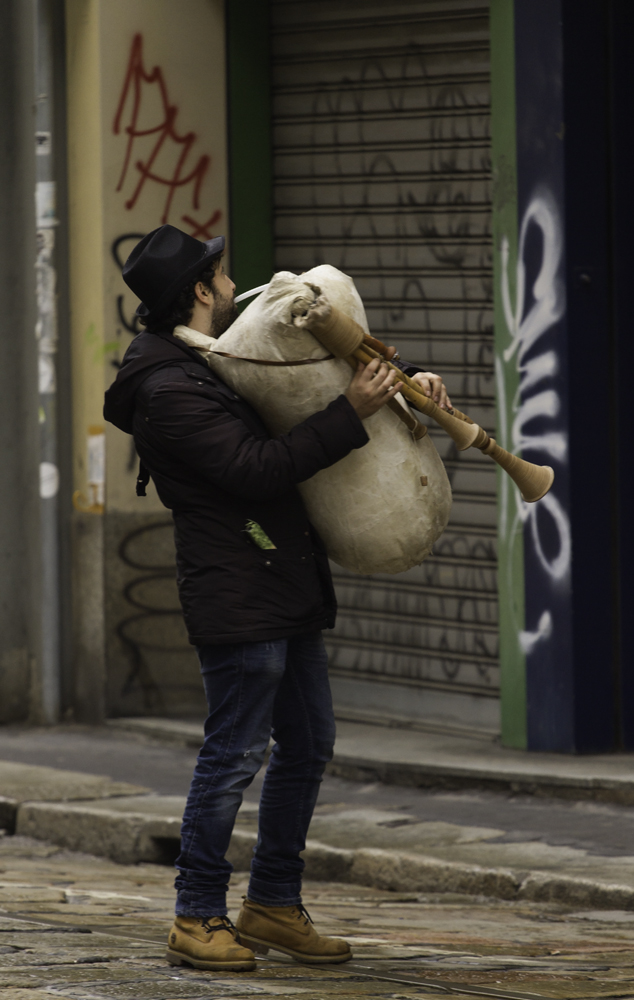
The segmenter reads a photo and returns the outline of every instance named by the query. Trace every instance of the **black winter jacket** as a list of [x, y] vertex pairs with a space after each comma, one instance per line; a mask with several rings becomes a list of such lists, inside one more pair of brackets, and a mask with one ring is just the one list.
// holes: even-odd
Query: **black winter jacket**
[[[308, 518], [296, 485], [368, 442], [367, 435], [354, 409], [343, 395], [284, 435], [272, 439], [255, 411], [212, 372], [200, 356], [166, 331], [158, 334], [141, 333], [131, 343], [115, 381], [106, 394], [104, 417], [126, 432], [133, 434], [138, 454], [151, 475], [163, 504], [172, 510], [175, 527], [178, 587], [190, 641], [197, 645], [264, 641], [334, 626], [336, 603], [325, 548]], [[260, 549], [245, 531], [248, 519], [257, 522], [277, 548]]]

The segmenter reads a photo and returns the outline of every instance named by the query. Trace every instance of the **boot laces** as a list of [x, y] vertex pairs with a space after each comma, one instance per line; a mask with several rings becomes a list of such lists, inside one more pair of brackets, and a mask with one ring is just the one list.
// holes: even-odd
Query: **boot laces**
[[[229, 917], [225, 915], [220, 915], [220, 916], [201, 919], [202, 926], [206, 932], [211, 933], [222, 930], [235, 931], [235, 926]], [[212, 925], [210, 921], [214, 919], [222, 920], [221, 924]]]
[[312, 925], [314, 923], [308, 912], [302, 903], [296, 905], [296, 909], [298, 910], [298, 918], [304, 917], [304, 923], [308, 925], [309, 921]]

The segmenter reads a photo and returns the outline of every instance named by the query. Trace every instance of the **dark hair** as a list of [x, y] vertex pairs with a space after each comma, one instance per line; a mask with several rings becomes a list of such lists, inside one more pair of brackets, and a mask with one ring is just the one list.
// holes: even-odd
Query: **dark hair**
[[146, 323], [143, 318], [138, 319], [141, 324], [146, 326], [147, 332], [153, 333], [157, 330], [173, 329], [179, 325], [187, 326], [191, 320], [196, 298], [195, 288], [199, 281], [216, 296], [213, 284], [213, 278], [224, 252], [224, 251], [210, 258], [206, 267], [193, 279], [184, 286], [169, 306], [167, 312], [159, 318]]

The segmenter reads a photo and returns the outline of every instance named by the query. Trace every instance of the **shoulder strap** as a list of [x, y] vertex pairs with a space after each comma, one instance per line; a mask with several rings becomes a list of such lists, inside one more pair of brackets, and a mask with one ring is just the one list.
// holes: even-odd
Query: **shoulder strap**
[[220, 351], [214, 350], [210, 354], [232, 359], [239, 360], [258, 365], [271, 366], [289, 367], [315, 364], [334, 359], [335, 355], [331, 354], [321, 358], [313, 358], [290, 361], [276, 361], [243, 357]]
[[140, 497], [144, 497], [147, 495], [146, 491], [146, 487], [150, 479], [150, 475], [149, 471], [141, 459], [140, 461], [138, 474], [136, 481], [136, 495]]

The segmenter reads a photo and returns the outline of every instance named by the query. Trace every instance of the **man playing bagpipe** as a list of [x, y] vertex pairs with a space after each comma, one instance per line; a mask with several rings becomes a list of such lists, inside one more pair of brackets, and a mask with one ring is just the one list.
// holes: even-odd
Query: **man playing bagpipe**
[[[218, 338], [236, 318], [235, 286], [223, 269], [224, 236], [203, 243], [166, 224], [148, 235], [135, 247], [123, 270], [124, 280], [142, 301], [137, 312], [146, 329], [129, 346], [116, 380], [106, 394], [105, 418], [133, 437], [141, 462], [137, 491], [142, 495], [149, 475], [174, 520], [179, 593], [189, 637], [198, 652], [209, 713], [183, 819], [177, 885], [176, 919], [169, 935], [167, 961], [212, 970], [249, 970], [255, 967], [254, 950], [278, 949], [303, 962], [344, 962], [352, 957], [347, 941], [318, 935], [301, 902], [301, 856], [325, 766], [332, 757], [335, 728], [322, 630], [334, 627], [336, 603], [325, 547], [307, 517], [297, 486], [369, 441], [362, 421], [383, 407], [399, 391], [395, 373], [377, 359], [353, 374], [347, 391], [284, 435], [270, 437], [256, 411], [211, 371], [199, 354], [172, 335], [178, 325]], [[258, 838], [253, 857], [248, 891], [235, 928], [227, 916], [226, 893], [232, 865], [225, 859], [243, 792], [261, 767], [271, 738], [273, 745], [260, 800]], [[439, 377], [407, 368], [427, 393], [446, 408], [446, 391]]]

